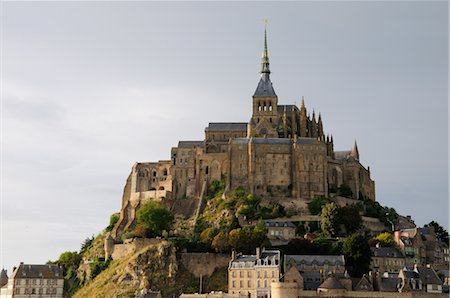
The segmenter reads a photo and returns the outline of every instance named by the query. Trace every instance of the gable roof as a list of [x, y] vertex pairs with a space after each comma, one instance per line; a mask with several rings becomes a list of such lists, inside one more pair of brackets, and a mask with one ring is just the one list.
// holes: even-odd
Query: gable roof
[[318, 288], [327, 289], [345, 289], [345, 287], [338, 281], [336, 277], [332, 276], [328, 277]]
[[372, 256], [379, 257], [383, 257], [400, 258], [404, 258], [402, 254], [397, 248], [393, 247], [371, 247], [371, 252]]
[[204, 146], [204, 141], [179, 141], [178, 146], [176, 147], [181, 148], [191, 148], [198, 147], [203, 148]]

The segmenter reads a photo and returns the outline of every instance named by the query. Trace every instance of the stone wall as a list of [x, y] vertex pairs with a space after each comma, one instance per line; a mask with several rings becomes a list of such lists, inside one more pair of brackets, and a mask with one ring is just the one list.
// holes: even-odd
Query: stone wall
[[168, 242], [165, 240], [153, 238], [136, 238], [130, 242], [122, 244], [115, 244], [113, 248], [112, 254], [111, 254], [113, 259], [119, 259], [133, 253], [135, 253], [139, 251], [148, 246], [153, 245], [167, 244]]
[[181, 262], [186, 269], [196, 277], [205, 276], [211, 276], [216, 269], [221, 268], [228, 267], [229, 262], [231, 259], [230, 255], [225, 254], [205, 253], [181, 253]]
[[271, 284], [271, 298], [286, 298], [309, 297], [332, 297], [349, 298], [353, 297], [366, 298], [441, 298], [448, 297], [448, 294], [439, 294], [423, 292], [405, 292], [401, 293], [397, 292], [382, 292], [372, 291], [374, 292], [366, 291], [345, 291], [340, 293], [331, 291], [327, 292], [323, 292], [309, 291], [299, 290], [296, 283], [288, 283], [276, 282]]

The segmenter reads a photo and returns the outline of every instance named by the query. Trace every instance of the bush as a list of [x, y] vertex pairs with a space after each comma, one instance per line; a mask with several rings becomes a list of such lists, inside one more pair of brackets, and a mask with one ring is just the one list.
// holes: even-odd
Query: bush
[[91, 271], [90, 278], [92, 280], [99, 274], [108, 267], [110, 263], [112, 260], [112, 258], [111, 257], [106, 260], [103, 258], [95, 258], [93, 262], [91, 264], [90, 262], [90, 267]]
[[330, 203], [330, 201], [329, 199], [324, 197], [319, 197], [321, 198], [317, 198], [308, 203], [308, 208], [311, 214], [313, 215], [317, 215], [321, 213], [322, 209], [322, 207], [328, 203]]
[[350, 198], [352, 198], [353, 194], [353, 192], [349, 186], [344, 184], [340, 185], [337, 190], [337, 195], [340, 196]]
[[110, 231], [114, 228], [115, 224], [118, 222], [119, 218], [120, 217], [118, 213], [115, 213], [110, 216], [110, 222], [108, 226], [107, 226], [105, 230], [109, 232]]

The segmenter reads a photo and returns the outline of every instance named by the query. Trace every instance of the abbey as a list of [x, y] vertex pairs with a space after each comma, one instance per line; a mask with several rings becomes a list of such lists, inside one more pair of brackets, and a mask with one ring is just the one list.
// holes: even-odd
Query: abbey
[[354, 199], [365, 197], [375, 201], [375, 187], [370, 175], [370, 170], [359, 163], [359, 154], [356, 142], [350, 151], [334, 151], [333, 137], [325, 134], [321, 115], [307, 112], [303, 98], [300, 108], [295, 105], [280, 105], [270, 78], [269, 60], [267, 46], [267, 37], [265, 31], [261, 68], [261, 77], [251, 100], [253, 111], [249, 122], [229, 123], [211, 123], [206, 127], [204, 140], [194, 141], [180, 141], [177, 147], [172, 148], [170, 160], [155, 162], [135, 163], [124, 190], [119, 228], [123, 228], [131, 223], [137, 208], [143, 200], [154, 199], [165, 199], [200, 198], [214, 180], [226, 179], [225, 194], [241, 186], [248, 192], [266, 199], [289, 198], [300, 200], [307, 200], [317, 197], [329, 195], [329, 191], [344, 185], [351, 190]]

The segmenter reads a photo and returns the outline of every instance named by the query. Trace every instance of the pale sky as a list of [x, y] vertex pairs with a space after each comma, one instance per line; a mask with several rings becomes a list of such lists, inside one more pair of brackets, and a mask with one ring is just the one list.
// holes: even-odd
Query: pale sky
[[20, 262], [39, 263], [57, 259], [61, 252], [77, 250], [86, 237], [99, 233], [108, 223], [110, 214], [120, 210], [122, 190], [133, 163], [170, 158], [170, 148], [177, 145], [178, 140], [201, 140], [208, 122], [231, 121], [248, 121], [251, 115], [251, 98], [258, 82], [263, 38], [263, 18], [269, 18], [268, 42], [273, 84], [281, 104], [299, 103], [304, 95], [308, 111], [321, 112], [326, 133], [334, 134], [335, 150], [348, 150], [357, 139], [362, 164], [370, 167], [376, 186], [377, 200], [404, 215], [412, 215], [419, 226], [434, 220], [448, 227], [448, 2], [291, 2], [281, 3], [259, 2], [238, 3], [77, 2], [3, 2], [1, 16], [3, 40], [2, 47], [2, 199], [2, 237], [0, 266], [9, 270]]

